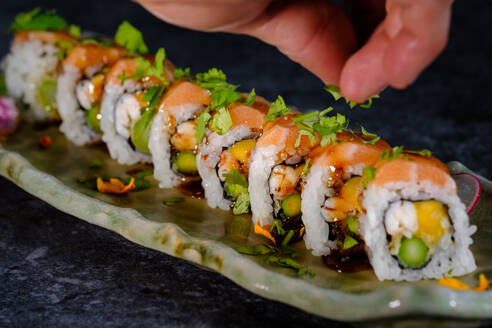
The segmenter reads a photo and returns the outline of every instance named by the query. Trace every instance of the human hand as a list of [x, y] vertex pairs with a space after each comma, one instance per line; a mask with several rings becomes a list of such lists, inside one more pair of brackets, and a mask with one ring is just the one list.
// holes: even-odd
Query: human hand
[[452, 0], [346, 0], [351, 9], [350, 19], [338, 6], [327, 0], [135, 0], [158, 17], [172, 24], [203, 31], [219, 31], [245, 34], [256, 37], [276, 47], [282, 52], [321, 78], [325, 84], [339, 85], [344, 96], [353, 101], [360, 103], [389, 86], [397, 88], [405, 88], [415, 80], [420, 72], [431, 63], [444, 48], [448, 37]]

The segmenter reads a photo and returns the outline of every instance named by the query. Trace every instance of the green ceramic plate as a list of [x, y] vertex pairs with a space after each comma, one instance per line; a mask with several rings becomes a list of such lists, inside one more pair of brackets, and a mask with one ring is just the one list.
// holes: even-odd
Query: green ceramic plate
[[[9, 137], [0, 148], [0, 173], [27, 191], [63, 211], [86, 221], [111, 230], [138, 244], [179, 257], [216, 271], [249, 290], [264, 297], [280, 301], [331, 319], [353, 321], [397, 317], [416, 314], [471, 319], [492, 318], [492, 291], [481, 293], [456, 291], [441, 287], [433, 280], [411, 283], [379, 282], [371, 271], [343, 274], [329, 269], [323, 265], [320, 258], [314, 257], [307, 251], [302, 243], [297, 243], [294, 247], [298, 254], [298, 261], [316, 271], [314, 278], [308, 275], [298, 278], [293, 271], [269, 265], [264, 258], [241, 255], [234, 250], [238, 246], [257, 243], [264, 240], [251, 234], [250, 218], [246, 216], [234, 217], [231, 213], [208, 208], [205, 201], [187, 197], [182, 204], [164, 205], [162, 200], [169, 197], [182, 196], [177, 189], [159, 189], [150, 176], [151, 188], [123, 196], [115, 196], [97, 193], [86, 184], [77, 183], [78, 178], [99, 174], [109, 176], [125, 176], [127, 172], [140, 166], [122, 166], [111, 160], [102, 146], [78, 147], [70, 143], [53, 127], [42, 130], [34, 130], [28, 126], [22, 126], [16, 135]], [[492, 278], [492, 219], [492, 182], [480, 177], [484, 189], [480, 201], [471, 215], [471, 221], [478, 226], [478, 232], [474, 236], [473, 252], [478, 264], [478, 270], [461, 280], [475, 286], [479, 272]], [[40, 149], [37, 139], [45, 135], [51, 136], [53, 142], [49, 149]], [[95, 158], [104, 162], [104, 167], [96, 171], [88, 167]], [[454, 172], [468, 171], [461, 163], [450, 163], [450, 169]]]

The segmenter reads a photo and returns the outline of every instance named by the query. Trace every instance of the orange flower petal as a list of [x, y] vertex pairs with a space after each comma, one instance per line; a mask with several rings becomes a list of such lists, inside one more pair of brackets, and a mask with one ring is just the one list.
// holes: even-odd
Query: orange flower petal
[[473, 291], [478, 292], [483, 292], [487, 290], [490, 286], [490, 284], [488, 280], [486, 278], [484, 274], [480, 274], [479, 277], [479, 284], [477, 287], [473, 288]]
[[123, 182], [120, 180], [115, 178], [111, 178], [109, 182], [104, 182], [101, 178], [97, 178], [97, 188], [99, 192], [113, 194], [124, 194], [129, 192], [135, 189], [135, 179], [131, 177], [129, 184], [125, 186]]
[[470, 287], [466, 284], [462, 282], [457, 279], [449, 277], [444, 277], [440, 279], [439, 278], [438, 284], [441, 286], [453, 289], [460, 290], [470, 290]]
[[[275, 240], [269, 231], [268, 232], [270, 226], [266, 226], [262, 227], [260, 224], [260, 221], [258, 217], [257, 222], [256, 226], [255, 224], [254, 230], [255, 234], [262, 235], [272, 241], [274, 245], [276, 245], [276, 241]], [[268, 227], [268, 231], [267, 229]]]

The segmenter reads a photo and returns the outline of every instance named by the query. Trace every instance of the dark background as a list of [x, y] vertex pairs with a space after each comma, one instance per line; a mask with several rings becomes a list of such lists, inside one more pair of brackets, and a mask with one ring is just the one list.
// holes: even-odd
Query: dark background
[[[202, 270], [181, 260], [135, 245], [112, 233], [64, 214], [24, 192], [4, 179], [0, 179], [0, 326], [98, 326], [154, 327], [159, 326], [231, 326], [246, 327], [271, 325], [345, 327], [346, 325], [317, 317], [283, 304], [266, 300], [248, 292], [218, 274]], [[362, 123], [368, 130], [377, 132], [391, 144], [415, 149], [428, 148], [444, 161], [457, 160], [484, 176], [492, 178], [492, 108], [490, 81], [492, 50], [492, 2], [481, 0], [455, 2], [449, 44], [444, 52], [411, 87], [403, 91], [387, 90], [370, 110], [359, 109], [346, 112], [353, 122]], [[281, 93], [288, 103], [303, 109], [322, 109], [332, 104], [332, 98], [321, 90], [323, 86], [318, 79], [271, 47], [251, 38], [237, 35], [200, 33], [174, 27], [160, 21], [132, 2], [121, 0], [47, 1], [22, 1], [1, 0], [0, 8], [0, 54], [7, 54], [11, 37], [6, 30], [16, 14], [36, 7], [55, 8], [72, 23], [81, 25], [84, 29], [112, 35], [122, 20], [127, 19], [143, 31], [148, 44], [154, 49], [164, 45], [170, 59], [178, 66], [189, 66], [195, 73], [215, 66], [223, 69], [233, 83], [241, 84], [241, 89], [248, 90], [255, 86], [257, 93], [271, 100]]]

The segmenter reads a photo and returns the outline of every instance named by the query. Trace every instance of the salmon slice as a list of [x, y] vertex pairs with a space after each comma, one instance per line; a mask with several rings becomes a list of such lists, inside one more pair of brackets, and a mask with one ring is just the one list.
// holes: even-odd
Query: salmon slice
[[195, 104], [207, 106], [212, 102], [209, 91], [201, 87], [186, 80], [180, 80], [175, 82], [169, 87], [161, 101], [160, 106], [161, 108], [168, 109], [175, 107], [191, 104]]
[[376, 166], [376, 175], [374, 179], [371, 183], [376, 186], [381, 187], [387, 184], [398, 182], [413, 183], [417, 183], [428, 182], [435, 186], [451, 191], [452, 193], [456, 193], [456, 186], [446, 165], [433, 156], [426, 157], [410, 153], [403, 152], [401, 156], [392, 160], [384, 159], [380, 160]]
[[55, 31], [20, 31], [16, 33], [13, 41], [13, 45], [29, 41], [33, 41], [37, 40], [45, 43], [54, 44], [60, 41], [67, 41], [73, 43], [77, 40], [65, 32]]
[[232, 123], [232, 128], [236, 126], [246, 126], [253, 130], [261, 130], [265, 122], [265, 116], [267, 115], [269, 108], [269, 104], [264, 98], [257, 97], [255, 103], [250, 106], [241, 103], [237, 103], [230, 105], [228, 109], [231, 117]]
[[[128, 78], [136, 72], [137, 68], [137, 61], [135, 56], [130, 58], [121, 58], [115, 63], [110, 71], [107, 76], [107, 83], [115, 85], [121, 84], [121, 77], [124, 76]], [[166, 58], [164, 62], [164, 76], [167, 81], [171, 81], [173, 77], [174, 71], [174, 65]], [[149, 76], [141, 79], [140, 78], [140, 82], [144, 83], [148, 82], [157, 85], [161, 85], [163, 81], [153, 76]], [[154, 61], [154, 56], [149, 55], [141, 56], [149, 61], [152, 65]]]
[[325, 167], [332, 167], [343, 172], [350, 166], [362, 165], [367, 166], [374, 166], [378, 161], [383, 151], [391, 148], [389, 144], [383, 140], [379, 140], [373, 145], [363, 142], [372, 139], [357, 133], [346, 131], [337, 135], [337, 139], [340, 143], [317, 147], [309, 156], [313, 159], [313, 165], [316, 164]]
[[86, 45], [82, 45], [74, 47], [70, 53], [64, 61], [64, 65], [71, 65], [76, 67], [82, 70], [86, 68], [91, 67], [102, 64], [105, 66], [111, 66], [122, 57], [124, 57], [127, 53], [126, 49], [118, 46], [104, 47], [104, 48], [94, 44], [90, 44]]
[[306, 155], [314, 148], [319, 145], [320, 139], [319, 135], [315, 132], [315, 142], [312, 143], [308, 136], [302, 135], [298, 146], [296, 148], [296, 142], [299, 135], [299, 129], [291, 119], [299, 115], [296, 113], [288, 114], [281, 117], [272, 122], [265, 122], [263, 134], [258, 140], [257, 147], [266, 147], [272, 145], [282, 145], [283, 147], [279, 154], [280, 157], [291, 156], [297, 155], [302, 156]]

